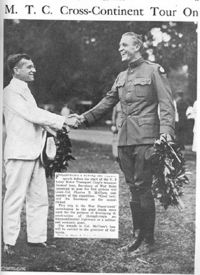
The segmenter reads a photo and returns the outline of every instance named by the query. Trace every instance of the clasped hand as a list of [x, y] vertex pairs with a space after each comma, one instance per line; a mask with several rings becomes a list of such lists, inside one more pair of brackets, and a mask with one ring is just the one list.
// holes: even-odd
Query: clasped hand
[[65, 124], [70, 127], [73, 128], [78, 128], [85, 120], [83, 115], [74, 114], [70, 114], [72, 115], [67, 116], [65, 120]]
[[160, 141], [163, 141], [172, 142], [173, 140], [172, 136], [169, 134], [164, 133], [160, 134]]

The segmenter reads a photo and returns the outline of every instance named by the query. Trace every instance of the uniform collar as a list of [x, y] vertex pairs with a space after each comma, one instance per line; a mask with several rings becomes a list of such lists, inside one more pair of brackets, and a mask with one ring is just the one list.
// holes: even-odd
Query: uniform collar
[[131, 69], [135, 68], [140, 65], [140, 64], [144, 62], [144, 61], [143, 57], [140, 57], [140, 58], [130, 63], [129, 63], [128, 67]]

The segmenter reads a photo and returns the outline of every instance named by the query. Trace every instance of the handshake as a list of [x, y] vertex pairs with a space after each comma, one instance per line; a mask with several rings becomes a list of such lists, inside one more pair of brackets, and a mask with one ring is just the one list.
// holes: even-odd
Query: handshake
[[73, 114], [69, 115], [65, 118], [65, 121], [64, 126], [67, 127], [67, 126], [73, 128], [78, 128], [80, 125], [84, 123], [85, 119], [83, 115]]

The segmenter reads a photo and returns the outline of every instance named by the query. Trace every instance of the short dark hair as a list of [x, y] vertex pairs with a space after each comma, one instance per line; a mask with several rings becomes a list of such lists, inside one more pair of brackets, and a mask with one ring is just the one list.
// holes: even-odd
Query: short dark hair
[[124, 36], [128, 36], [132, 37], [133, 40], [135, 44], [139, 45], [140, 49], [140, 51], [143, 51], [144, 47], [142, 39], [142, 35], [137, 34], [133, 32], [127, 32], [121, 35]]
[[16, 54], [13, 54], [8, 56], [7, 61], [7, 66], [10, 72], [13, 73], [13, 70], [16, 65], [23, 59], [30, 60], [31, 58], [28, 54], [24, 53], [20, 53]]

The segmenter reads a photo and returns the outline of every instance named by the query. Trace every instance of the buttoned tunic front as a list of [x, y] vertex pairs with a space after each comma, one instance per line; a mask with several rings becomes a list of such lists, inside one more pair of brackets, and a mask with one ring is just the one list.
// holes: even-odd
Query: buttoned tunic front
[[111, 89], [101, 101], [93, 108], [83, 115], [89, 125], [98, 119], [120, 101], [121, 105], [121, 119], [118, 126], [119, 131], [118, 154], [120, 167], [125, 176], [126, 182], [129, 186], [131, 194], [131, 199], [130, 204], [134, 228], [134, 230], [139, 228], [144, 239], [150, 243], [154, 243], [155, 207], [155, 203], [151, 192], [152, 176], [151, 162], [148, 156], [151, 151], [153, 142], [162, 133], [169, 134], [174, 137], [175, 113], [171, 90], [164, 69], [157, 64], [151, 63], [141, 58], [130, 64], [127, 70], [120, 73], [116, 79]]
[[[99, 119], [119, 101], [120, 101], [122, 110], [121, 117], [121, 121], [118, 126], [119, 128], [119, 146], [146, 144], [151, 144], [158, 138], [160, 133], [165, 133], [174, 136], [174, 106], [170, 86], [163, 68], [157, 64], [145, 61], [142, 57], [135, 62], [132, 63], [127, 70], [120, 73], [116, 79], [111, 89], [101, 101], [93, 108], [84, 114], [84, 116], [89, 124], [90, 124]], [[158, 116], [158, 104], [160, 111], [160, 120]]]

